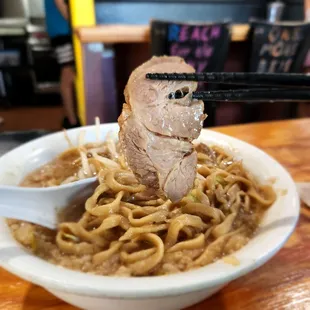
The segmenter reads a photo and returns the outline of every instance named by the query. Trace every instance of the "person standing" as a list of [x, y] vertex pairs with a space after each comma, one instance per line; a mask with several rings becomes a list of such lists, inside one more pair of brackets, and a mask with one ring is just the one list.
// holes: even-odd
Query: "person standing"
[[45, 0], [46, 23], [47, 31], [51, 40], [51, 44], [55, 51], [58, 63], [60, 66], [61, 71], [60, 78], [60, 90], [64, 108], [65, 116], [62, 126], [65, 128], [72, 128], [80, 126], [79, 120], [76, 114], [74, 95], [74, 79], [75, 79], [73, 50], [71, 32], [69, 21], [69, 13], [68, 6], [64, 0]]

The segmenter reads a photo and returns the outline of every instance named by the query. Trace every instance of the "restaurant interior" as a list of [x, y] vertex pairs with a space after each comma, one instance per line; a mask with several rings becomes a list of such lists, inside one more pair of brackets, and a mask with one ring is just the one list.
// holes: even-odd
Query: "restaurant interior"
[[[73, 91], [76, 110], [82, 124], [92, 124], [95, 116], [99, 116], [103, 123], [116, 121], [124, 101], [123, 91], [131, 71], [153, 55], [179, 55], [192, 62], [197, 72], [296, 72], [307, 72], [310, 59], [307, 50], [310, 40], [305, 13], [305, 3], [300, 0], [292, 0], [280, 2], [281, 6], [272, 6], [273, 2], [257, 0], [179, 1], [105, 1], [69, 1], [71, 31], [74, 47], [75, 81]], [[47, 130], [59, 130], [62, 126], [63, 112], [60, 91], [60, 70], [45, 25], [45, 13], [44, 1], [3, 0], [1, 4], [0, 12], [1, 72], [0, 131]], [[271, 104], [265, 101], [259, 104], [248, 102], [210, 102], [204, 106], [209, 116], [205, 126], [209, 127], [262, 121], [303, 117], [309, 114], [308, 104], [304, 102], [278, 102]], [[288, 30], [288, 47], [297, 45], [296, 51], [286, 55], [282, 45]], [[174, 29], [179, 29], [181, 36], [168, 38], [168, 34]], [[280, 31], [271, 38], [270, 30], [276, 23]], [[222, 33], [212, 37], [212, 28]], [[294, 32], [301, 30], [301, 35], [294, 38]]]
[[[0, 0], [0, 310], [144, 309], [231, 310], [310, 310], [310, 194], [310, 90], [310, 0]], [[160, 75], [162, 71], [143, 72], [143, 78], [131, 77], [132, 72], [152, 56], [180, 56], [197, 71], [188, 71], [187, 80], [179, 76], [179, 82], [198, 81], [193, 92], [187, 87], [169, 92], [163, 100], [177, 99], [190, 98], [190, 112], [176, 114], [166, 106], [167, 113], [160, 110], [160, 104], [152, 106], [151, 87], [144, 93], [134, 85], [150, 85], [151, 74]], [[31, 221], [32, 204], [49, 205], [47, 215], [37, 206], [37, 212], [48, 218], [49, 211], [56, 218], [56, 207], [48, 202], [57, 203], [70, 192], [74, 196], [73, 213], [82, 206], [81, 219], [60, 223], [58, 212], [56, 221], [29, 235], [26, 229], [40, 229], [41, 221]], [[156, 272], [164, 269], [175, 251], [179, 262], [190, 260], [185, 254], [196, 251], [200, 241], [206, 248], [200, 257], [211, 255], [200, 268], [219, 263], [221, 268], [185, 270], [177, 266], [183, 273]], [[137, 252], [146, 262], [160, 251], [168, 257], [166, 264], [159, 261], [143, 273], [146, 264], [136, 264]], [[129, 263], [108, 274], [103, 263], [95, 264], [93, 256], [102, 261], [118, 256], [110, 265], [115, 266], [125, 257]], [[99, 185], [79, 205], [77, 197], [86, 189], [86, 185]], [[174, 199], [163, 191], [169, 179], [180, 196]], [[66, 169], [72, 171], [57, 183], [48, 183], [51, 175], [64, 174]], [[175, 220], [184, 215], [198, 219], [199, 225]], [[251, 229], [251, 237], [241, 238], [244, 221]], [[174, 237], [165, 232], [171, 225], [177, 230], [175, 244], [169, 243]], [[24, 172], [36, 185], [24, 185], [20, 176]], [[149, 249], [156, 228], [156, 237], [163, 245]], [[252, 246], [251, 240], [258, 240], [254, 259], [247, 243]], [[200, 224], [203, 228], [193, 246], [187, 242], [192, 241]], [[272, 216], [272, 222], [260, 222], [263, 212]], [[15, 241], [3, 227], [9, 226], [13, 235], [27, 250]], [[57, 254], [66, 256], [66, 264], [57, 263]], [[141, 100], [130, 104], [129, 92]], [[152, 286], [157, 280], [162, 282], [157, 293]], [[123, 284], [122, 280], [143, 285], [135, 287]], [[44, 255], [37, 255], [38, 245], [45, 249]], [[228, 247], [229, 251], [216, 255], [218, 249]], [[129, 251], [119, 253], [124, 241]], [[244, 244], [244, 255], [239, 261], [239, 251]], [[165, 74], [156, 80], [173, 80]], [[181, 159], [170, 164], [170, 155]], [[238, 269], [238, 276], [225, 275]], [[256, 173], [265, 183], [256, 183]], [[120, 141], [112, 140], [113, 129]], [[154, 81], [159, 85], [168, 88], [163, 81]], [[132, 266], [136, 273], [125, 274]], [[205, 279], [214, 275], [214, 280], [207, 283]], [[101, 223], [115, 216], [106, 226]], [[134, 241], [128, 246], [127, 234]], [[75, 255], [83, 261], [79, 267]], [[180, 66], [189, 69], [181, 59]], [[61, 265], [59, 270], [49, 262]], [[56, 247], [59, 241], [66, 247]], [[205, 96], [197, 103], [198, 95]], [[196, 275], [184, 280], [192, 272]], [[18, 191], [27, 193], [19, 197]], [[235, 237], [236, 245], [229, 241]], [[142, 234], [143, 225], [148, 227]], [[186, 290], [192, 282], [193, 288]]]

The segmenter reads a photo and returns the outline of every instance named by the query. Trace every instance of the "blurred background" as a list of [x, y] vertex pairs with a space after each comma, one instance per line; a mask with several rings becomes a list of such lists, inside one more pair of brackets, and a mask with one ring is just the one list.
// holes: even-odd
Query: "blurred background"
[[[310, 34], [308, 22], [310, 4], [302, 0], [271, 1], [257, 0], [152, 0], [120, 0], [114, 1], [72, 0], [64, 3], [68, 6], [68, 22], [73, 40], [73, 56], [74, 82], [72, 93], [78, 124], [92, 124], [95, 116], [99, 116], [102, 122], [116, 121], [123, 103], [123, 89], [132, 70], [152, 56], [167, 54], [184, 56], [186, 60], [195, 66], [198, 71], [257, 72], [306, 72], [310, 66]], [[57, 51], [51, 43], [50, 35], [46, 27], [47, 6], [43, 0], [0, 0], [0, 132], [39, 130], [50, 131], [61, 129], [64, 125], [63, 95], [60, 81], [62, 67], [57, 60]], [[306, 117], [310, 115], [309, 103], [265, 103], [259, 104], [222, 102], [224, 103], [206, 103], [209, 118], [207, 123], [209, 127], [223, 125], [270, 120]]]

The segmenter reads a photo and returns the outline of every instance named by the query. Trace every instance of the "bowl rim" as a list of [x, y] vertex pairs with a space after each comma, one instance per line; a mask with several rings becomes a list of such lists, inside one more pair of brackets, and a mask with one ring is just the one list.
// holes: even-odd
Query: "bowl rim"
[[[49, 289], [86, 296], [98, 297], [102, 296], [121, 299], [126, 298], [132, 299], [153, 297], [174, 296], [222, 285], [246, 274], [262, 265], [279, 251], [293, 231], [297, 223], [299, 215], [300, 203], [295, 183], [285, 168], [269, 155], [256, 147], [238, 139], [224, 134], [209, 130], [203, 129], [204, 134], [209, 134], [220, 140], [227, 141], [233, 145], [237, 144], [254, 152], [278, 169], [281, 173], [281, 177], [285, 179], [291, 189], [288, 203], [290, 203], [292, 214], [290, 222], [283, 228], [284, 233], [277, 237], [277, 242], [273, 241], [271, 245], [262, 248], [257, 258], [247, 260], [238, 266], [229, 265], [220, 260], [206, 266], [193, 270], [176, 274], [152, 277], [116, 277], [96, 275], [79, 272], [51, 264], [35, 256], [26, 250], [11, 237], [0, 238], [0, 266], [12, 273], [31, 282]], [[4, 159], [9, 159], [13, 152], [21, 151], [26, 145], [41, 142], [52, 137], [56, 138], [62, 132], [57, 132], [36, 139], [22, 145], [0, 157], [0, 166]], [[92, 125], [69, 130], [68, 133], [73, 133], [82, 130], [91, 130], [96, 126]], [[117, 129], [117, 123], [101, 124], [101, 128], [113, 130]], [[0, 232], [9, 230], [3, 218], [0, 218]], [[246, 253], [246, 246], [239, 251]], [[216, 270], [216, 275], [212, 269]], [[240, 252], [236, 251], [233, 255]]]

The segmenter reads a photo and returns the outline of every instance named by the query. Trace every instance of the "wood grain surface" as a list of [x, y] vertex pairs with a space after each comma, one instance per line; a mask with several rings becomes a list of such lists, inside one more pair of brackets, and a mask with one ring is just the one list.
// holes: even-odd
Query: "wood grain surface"
[[[251, 273], [231, 283], [218, 293], [201, 303], [191, 307], [186, 310], [283, 310], [310, 310], [310, 208], [303, 205], [299, 222], [295, 231], [282, 250], [272, 259], [263, 266]], [[302, 119], [298, 120], [274, 122], [216, 128], [215, 130], [241, 139], [260, 147], [286, 167], [296, 181], [310, 181], [310, 119]], [[29, 283], [11, 274], [0, 268], [0, 310], [39, 310], [43, 309], [56, 310], [72, 310], [76, 308], [66, 304], [38, 286]]]
[[[116, 43], [144, 43], [150, 41], [150, 25], [134, 25], [109, 24], [105, 25], [101, 25], [89, 27], [81, 27], [74, 29], [82, 43], [90, 43], [95, 42], [115, 44]], [[247, 39], [249, 28], [249, 24], [236, 24], [232, 25], [232, 29], [231, 40], [236, 42], [237, 41], [244, 41]]]

